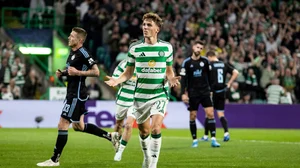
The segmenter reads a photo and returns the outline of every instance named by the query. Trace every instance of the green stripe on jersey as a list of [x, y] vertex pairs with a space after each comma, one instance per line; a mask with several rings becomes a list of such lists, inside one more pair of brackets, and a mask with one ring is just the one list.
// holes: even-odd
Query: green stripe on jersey
[[134, 97], [135, 101], [140, 102], [146, 102], [150, 100], [152, 100], [158, 98], [167, 98], [167, 96], [164, 92], [163, 94], [161, 94], [157, 96], [150, 99], [139, 98], [135, 98]]
[[117, 67], [120, 72], [124, 72], [124, 70], [119, 66]]
[[130, 94], [134, 94], [134, 90], [127, 89], [125, 88], [121, 88], [121, 91], [119, 92], [122, 92]]
[[140, 88], [136, 88], [135, 94], [136, 93], [148, 94], [152, 94], [163, 93], [164, 91], [164, 89], [163, 88], [153, 89], [148, 89]]
[[127, 66], [134, 66], [136, 64], [134, 63], [127, 62]]
[[118, 100], [124, 101], [127, 102], [132, 102], [133, 100], [133, 99], [125, 97], [119, 96], [118, 95]]
[[149, 47], [147, 46], [145, 47], [139, 47], [135, 48], [134, 52], [157, 52], [162, 51], [166, 52], [169, 51], [168, 47], [164, 46]]
[[166, 62], [167, 67], [168, 66], [171, 66], [173, 63], [173, 61], [169, 62]]
[[138, 57], [136, 58], [136, 62], [147, 62], [151, 61], [160, 62], [166, 62], [166, 59], [168, 58], [164, 57], [160, 57], [158, 56], [154, 57], [156, 56], [150, 57], [146, 56], [148, 57]]
[[111, 75], [114, 77], [119, 77], [119, 75], [115, 74]]
[[164, 79], [156, 79], [142, 78], [138, 78], [138, 81], [137, 79], [138, 83], [151, 84], [163, 84], [164, 83]]
[[134, 58], [134, 55], [133, 55], [128, 52], [128, 57]]

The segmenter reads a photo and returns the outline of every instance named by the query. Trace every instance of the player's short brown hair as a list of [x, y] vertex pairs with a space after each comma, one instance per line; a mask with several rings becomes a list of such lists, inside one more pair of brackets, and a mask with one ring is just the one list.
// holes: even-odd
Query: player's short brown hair
[[83, 39], [83, 43], [85, 41], [87, 34], [87, 32], [82, 28], [78, 27], [74, 27], [73, 29], [72, 27], [72, 31], [76, 32], [79, 37]]
[[199, 40], [196, 41], [195, 40], [193, 45], [199, 44], [204, 46], [204, 42]]
[[212, 57], [216, 56], [216, 53], [213, 51], [209, 51], [206, 53], [206, 57]]
[[149, 19], [154, 21], [159, 28], [161, 29], [163, 24], [163, 21], [159, 15], [155, 13], [151, 12], [144, 14], [143, 19], [142, 17], [143, 22], [145, 19]]

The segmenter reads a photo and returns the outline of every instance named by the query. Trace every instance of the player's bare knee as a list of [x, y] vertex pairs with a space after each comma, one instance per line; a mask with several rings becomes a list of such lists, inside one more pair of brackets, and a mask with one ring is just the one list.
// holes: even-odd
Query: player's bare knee
[[133, 126], [132, 125], [131, 123], [126, 123], [124, 128], [125, 128], [126, 131], [131, 131]]
[[140, 135], [144, 137], [150, 134], [150, 133], [149, 129], [145, 128], [141, 129], [140, 130]]
[[63, 118], [61, 118], [58, 124], [58, 129], [61, 130], [68, 130], [68, 128], [70, 124], [71, 123], [67, 120]]
[[161, 125], [157, 125], [159, 124], [155, 125], [152, 127], [151, 134], [154, 134], [155, 135], [160, 133], [161, 131]]
[[197, 115], [198, 114], [194, 112], [190, 112], [190, 120], [192, 121], [196, 120]]
[[218, 112], [217, 115], [218, 113], [218, 118], [224, 117], [224, 112]]
[[209, 108], [205, 108], [205, 112], [208, 119], [213, 119], [214, 117], [214, 109], [211, 107], [207, 107]]

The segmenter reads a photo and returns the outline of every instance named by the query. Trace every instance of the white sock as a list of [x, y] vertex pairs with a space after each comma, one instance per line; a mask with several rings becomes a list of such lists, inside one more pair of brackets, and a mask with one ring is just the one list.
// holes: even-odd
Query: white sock
[[211, 137], [211, 140], [216, 140], [216, 138], [215, 137]]
[[126, 147], [125, 145], [121, 144], [120, 144], [118, 149], [119, 150], [117, 151], [122, 153]]
[[161, 134], [157, 135], [160, 136], [158, 137], [159, 138], [155, 137], [156, 136], [155, 134], [154, 136], [155, 138], [154, 139], [152, 134], [152, 136], [150, 144], [151, 152], [151, 161], [150, 168], [156, 168], [157, 166], [157, 162], [158, 164], [159, 157], [161, 146], [162, 141]]
[[225, 136], [229, 135], [229, 132], [225, 132], [224, 135]]
[[148, 137], [144, 139], [142, 139], [139, 135], [140, 145], [141, 146], [144, 156], [144, 158], [149, 158], [151, 157], [150, 150], [150, 137], [148, 134]]
[[203, 138], [206, 139], [208, 138], [208, 135], [204, 135]]

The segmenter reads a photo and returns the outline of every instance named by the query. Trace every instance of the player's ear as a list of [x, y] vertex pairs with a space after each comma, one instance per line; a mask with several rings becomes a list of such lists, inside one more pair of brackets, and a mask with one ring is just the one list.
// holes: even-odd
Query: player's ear
[[159, 33], [160, 29], [157, 25], [157, 27], [156, 32]]

